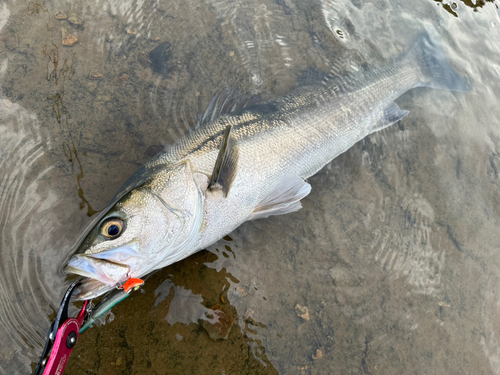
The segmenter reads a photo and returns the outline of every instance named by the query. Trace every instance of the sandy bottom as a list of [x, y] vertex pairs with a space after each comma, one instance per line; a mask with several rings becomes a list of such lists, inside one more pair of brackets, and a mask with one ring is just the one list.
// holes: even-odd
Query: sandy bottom
[[[322, 1], [323, 7], [300, 1], [186, 1], [134, 2], [108, 0], [100, 3], [1, 3], [0, 8], [0, 326], [0, 374], [26, 373], [41, 351], [43, 336], [69, 282], [61, 271], [80, 235], [98, 210], [106, 206], [123, 182], [163, 146], [185, 134], [216, 93], [228, 86], [266, 98], [285, 94], [294, 88], [301, 72], [310, 67], [342, 74], [381, 65], [403, 52], [428, 21], [437, 27], [453, 66], [475, 87], [469, 94], [417, 88], [398, 99], [398, 105], [411, 113], [399, 123], [360, 142], [309, 180], [312, 190], [298, 213], [247, 223], [210, 248], [154, 274], [138, 292], [114, 308], [103, 326], [98, 324], [81, 335], [64, 374], [465, 374], [500, 374], [500, 253], [500, 152], [498, 62], [498, 16], [492, 2], [473, 10], [460, 1], [456, 8], [425, 0], [402, 4]], [[56, 11], [64, 11], [70, 19], [56, 19]]]

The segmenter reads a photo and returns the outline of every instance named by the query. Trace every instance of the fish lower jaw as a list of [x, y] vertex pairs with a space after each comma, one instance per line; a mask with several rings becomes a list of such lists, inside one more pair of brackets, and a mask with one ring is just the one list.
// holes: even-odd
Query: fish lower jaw
[[115, 285], [105, 284], [95, 279], [85, 279], [79, 287], [78, 293], [73, 297], [78, 301], [89, 300], [100, 296], [115, 288]]
[[105, 260], [95, 259], [82, 255], [78, 255], [71, 258], [64, 270], [68, 274], [73, 274], [96, 280], [103, 284], [113, 287], [118, 284], [125, 281], [128, 277], [130, 270], [129, 266], [106, 261]]

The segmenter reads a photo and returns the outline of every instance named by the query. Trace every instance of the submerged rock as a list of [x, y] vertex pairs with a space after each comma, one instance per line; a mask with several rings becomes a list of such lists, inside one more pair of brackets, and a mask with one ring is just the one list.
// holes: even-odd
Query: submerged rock
[[66, 29], [63, 28], [61, 29], [62, 33], [62, 44], [65, 46], [72, 46], [79, 40], [73, 35], [68, 33]]
[[149, 59], [151, 62], [152, 67], [155, 72], [160, 74], [166, 77], [168, 72], [170, 69], [169, 61], [172, 56], [171, 47], [170, 43], [164, 42], [159, 45], [149, 53]]
[[74, 13], [73, 13], [69, 16], [68, 21], [71, 23], [76, 26], [80, 26], [83, 25], [84, 22], [82, 18], [78, 16]]
[[91, 72], [90, 73], [88, 78], [92, 80], [101, 80], [103, 79], [103, 75], [101, 73]]
[[295, 307], [295, 311], [297, 315], [298, 316], [307, 321], [311, 320], [310, 319], [309, 311], [307, 306], [303, 306], [299, 304], [298, 303]]
[[57, 11], [55, 14], [55, 18], [59, 20], [62, 20], [67, 19], [67, 15], [66, 14], [64, 11]]
[[222, 311], [220, 305], [215, 305], [212, 310], [212, 313], [205, 313], [207, 319], [201, 320], [201, 325], [207, 332], [210, 338], [214, 340], [223, 339], [228, 339], [228, 337], [234, 322], [232, 316]]
[[150, 67], [152, 63], [148, 55], [145, 51], [143, 51], [138, 55], [138, 59], [141, 64], [145, 67]]
[[312, 355], [312, 359], [315, 360], [321, 359], [323, 358], [323, 354], [321, 350], [319, 349], [317, 349], [315, 354]]

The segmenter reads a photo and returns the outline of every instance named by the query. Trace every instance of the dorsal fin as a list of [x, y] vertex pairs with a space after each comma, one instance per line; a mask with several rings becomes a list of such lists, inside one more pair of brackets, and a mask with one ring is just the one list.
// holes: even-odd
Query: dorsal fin
[[219, 94], [214, 94], [204, 114], [199, 116], [195, 128], [197, 128], [203, 125], [214, 121], [221, 116], [227, 114], [244, 107], [248, 101], [246, 97], [237, 90], [228, 86]]
[[226, 197], [230, 189], [236, 175], [237, 162], [239, 155], [237, 146], [234, 143], [230, 144], [230, 138], [232, 126], [228, 125], [225, 130], [219, 152], [209, 184], [207, 189], [212, 189], [216, 187], [220, 187]]
[[220, 116], [234, 112], [259, 103], [262, 99], [260, 94], [252, 95], [243, 94], [236, 89], [231, 87], [227, 87], [219, 94], [214, 94], [208, 106], [203, 115], [199, 115], [195, 127], [195, 129], [203, 125], [217, 120]]

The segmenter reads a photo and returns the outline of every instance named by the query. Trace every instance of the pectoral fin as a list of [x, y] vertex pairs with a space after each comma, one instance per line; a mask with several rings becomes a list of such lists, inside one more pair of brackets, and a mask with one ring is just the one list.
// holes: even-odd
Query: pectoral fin
[[208, 187], [209, 189], [213, 189], [217, 187], [221, 188], [225, 196], [227, 196], [236, 175], [237, 164], [239, 156], [238, 149], [234, 142], [230, 143], [231, 127], [229, 124], [225, 131], [220, 149], [212, 175]]
[[311, 186], [301, 178], [297, 176], [288, 176], [282, 181], [276, 189], [257, 205], [250, 216], [250, 220], [265, 218], [274, 215], [280, 215], [298, 211], [302, 206], [300, 202], [301, 199], [308, 195], [311, 190]]

